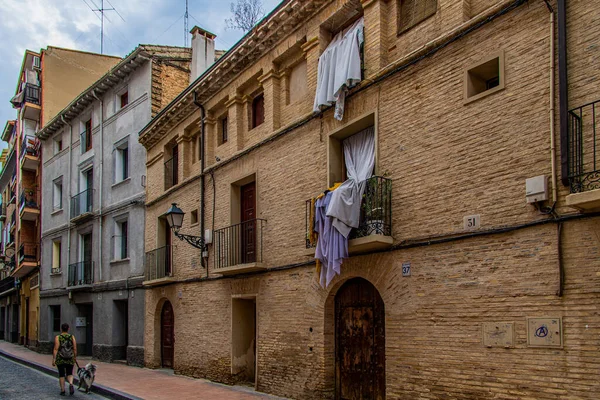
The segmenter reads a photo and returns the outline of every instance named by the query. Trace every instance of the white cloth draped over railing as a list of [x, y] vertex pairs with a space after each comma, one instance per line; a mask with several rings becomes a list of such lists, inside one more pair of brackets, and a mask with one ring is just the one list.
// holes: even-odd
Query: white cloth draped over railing
[[361, 81], [361, 61], [360, 48], [364, 40], [364, 17], [362, 17], [351, 26], [336, 35], [323, 53], [319, 58], [317, 86], [314, 107], [314, 111], [320, 111], [320, 106], [329, 106], [335, 103], [335, 110], [334, 117], [338, 120], [342, 121], [344, 112], [345, 98], [347, 91]]

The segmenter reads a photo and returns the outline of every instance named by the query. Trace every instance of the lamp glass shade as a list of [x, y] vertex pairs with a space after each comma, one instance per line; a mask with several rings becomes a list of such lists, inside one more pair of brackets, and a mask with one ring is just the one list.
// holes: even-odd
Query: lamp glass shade
[[176, 230], [176, 231], [180, 229], [182, 225], [185, 213], [179, 208], [178, 208], [176, 203], [174, 202], [166, 214], [167, 221], [172, 229]]

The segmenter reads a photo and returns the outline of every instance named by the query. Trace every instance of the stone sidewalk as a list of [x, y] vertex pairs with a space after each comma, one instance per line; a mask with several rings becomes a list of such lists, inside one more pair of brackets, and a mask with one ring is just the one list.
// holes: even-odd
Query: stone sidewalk
[[[203, 399], [218, 400], [223, 399], [232, 400], [269, 399], [273, 400], [281, 398], [256, 392], [250, 388], [238, 386], [230, 386], [214, 383], [207, 380], [197, 379], [176, 375], [170, 370], [156, 370], [126, 366], [125, 365], [92, 361], [98, 368], [94, 385], [94, 392], [106, 397], [122, 400], [137, 399], [143, 399], [154, 400], [175, 398], [180, 399]], [[39, 354], [24, 347], [0, 340], [0, 355], [57, 377], [56, 367], [52, 367], [52, 355]], [[89, 362], [89, 358], [82, 357], [78, 359], [80, 365]]]

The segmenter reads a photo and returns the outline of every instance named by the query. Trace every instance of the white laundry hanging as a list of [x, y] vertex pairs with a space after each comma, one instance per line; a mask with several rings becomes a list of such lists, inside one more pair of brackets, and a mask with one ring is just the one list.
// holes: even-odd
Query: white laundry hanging
[[372, 126], [360, 132], [347, 138], [343, 142], [343, 148], [348, 179], [332, 193], [332, 197], [327, 210], [327, 216], [334, 218], [332, 224], [346, 239], [349, 236], [351, 229], [359, 227], [360, 217], [360, 209], [363, 195], [367, 181], [373, 174], [375, 159], [375, 138], [374, 127]]
[[319, 59], [317, 86], [314, 107], [314, 111], [320, 111], [320, 106], [329, 106], [335, 103], [335, 110], [334, 117], [338, 120], [342, 121], [344, 112], [345, 98], [347, 91], [361, 81], [361, 59], [360, 48], [364, 40], [364, 16], [351, 26], [336, 35]]

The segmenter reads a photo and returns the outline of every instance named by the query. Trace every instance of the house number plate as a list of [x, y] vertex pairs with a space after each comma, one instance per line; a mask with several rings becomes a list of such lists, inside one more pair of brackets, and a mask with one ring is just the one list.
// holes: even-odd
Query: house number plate
[[411, 276], [411, 264], [408, 262], [402, 264], [402, 276], [405, 277]]

